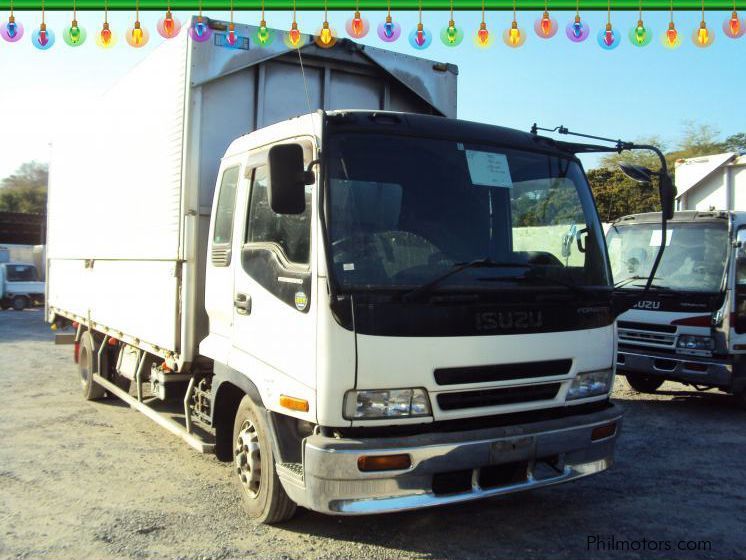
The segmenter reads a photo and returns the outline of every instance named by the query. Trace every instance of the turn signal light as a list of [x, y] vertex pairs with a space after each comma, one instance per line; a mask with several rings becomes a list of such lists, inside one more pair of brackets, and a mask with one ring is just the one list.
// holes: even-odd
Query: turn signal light
[[363, 472], [371, 472], [409, 469], [411, 466], [411, 458], [409, 454], [398, 454], [396, 455], [362, 456], [358, 458], [357, 462], [359, 470]]
[[617, 426], [616, 422], [597, 427], [593, 429], [591, 437], [592, 441], [596, 441], [607, 438], [613, 436], [616, 432]]
[[309, 412], [309, 404], [307, 400], [302, 399], [284, 395], [280, 395], [280, 406], [292, 410], [303, 412]]

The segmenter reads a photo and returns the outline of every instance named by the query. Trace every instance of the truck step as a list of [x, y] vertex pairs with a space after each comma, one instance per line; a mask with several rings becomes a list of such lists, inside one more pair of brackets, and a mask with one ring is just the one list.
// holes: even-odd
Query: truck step
[[281, 478], [290, 479], [292, 480], [300, 485], [304, 485], [304, 474], [303, 465], [300, 463], [278, 463], [276, 466], [278, 474]]
[[208, 442], [201, 438], [197, 434], [188, 432], [185, 426], [173, 419], [157, 411], [146, 404], [139, 401], [117, 386], [106, 379], [97, 374], [93, 374], [93, 381], [105, 388], [108, 392], [116, 396], [173, 434], [179, 437], [192, 447], [201, 453], [214, 453], [214, 443]]

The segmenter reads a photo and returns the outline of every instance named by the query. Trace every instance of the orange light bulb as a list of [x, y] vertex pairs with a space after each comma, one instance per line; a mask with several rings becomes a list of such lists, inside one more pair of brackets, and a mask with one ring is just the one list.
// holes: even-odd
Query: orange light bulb
[[352, 20], [351, 24], [353, 32], [355, 36], [362, 36], [364, 29], [364, 25], [359, 11], [356, 11]]
[[104, 45], [110, 45], [112, 38], [112, 33], [108, 23], [104, 23], [100, 35], [101, 40]]
[[546, 36], [550, 36], [552, 29], [552, 23], [548, 11], [544, 11], [540, 24], [541, 32]]
[[301, 38], [301, 34], [298, 28], [297, 22], [293, 21], [288, 36], [291, 43], [294, 47], [297, 47], [299, 43]]
[[733, 10], [731, 19], [729, 21], [729, 26], [731, 33], [733, 37], [740, 37], [741, 25], [737, 12]]
[[486, 26], [486, 22], [481, 22], [480, 27], [477, 34], [479, 42], [483, 45], [487, 45], [489, 41], [489, 33]]
[[678, 37], [678, 33], [673, 22], [670, 22], [666, 35], [669, 45], [673, 46], [676, 44]]

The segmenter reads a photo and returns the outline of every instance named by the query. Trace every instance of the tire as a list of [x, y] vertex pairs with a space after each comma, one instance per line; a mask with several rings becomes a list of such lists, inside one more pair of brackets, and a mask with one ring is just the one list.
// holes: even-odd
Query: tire
[[628, 382], [632, 388], [641, 393], [654, 393], [663, 384], [664, 379], [658, 377], [637, 373], [627, 373], [626, 376]]
[[12, 308], [16, 311], [22, 311], [28, 306], [29, 302], [28, 298], [25, 296], [14, 296], [11, 301]]
[[79, 359], [78, 366], [81, 385], [84, 398], [89, 401], [102, 399], [106, 392], [104, 388], [93, 381], [92, 376], [96, 369], [96, 363], [97, 359], [93, 339], [89, 332], [84, 332], [81, 337], [80, 342]]
[[271, 440], [265, 416], [248, 395], [241, 400], [235, 416], [233, 432], [233, 450], [235, 477], [248, 515], [253, 519], [266, 524], [275, 524], [289, 520], [295, 513], [297, 506], [287, 495], [276, 472]]

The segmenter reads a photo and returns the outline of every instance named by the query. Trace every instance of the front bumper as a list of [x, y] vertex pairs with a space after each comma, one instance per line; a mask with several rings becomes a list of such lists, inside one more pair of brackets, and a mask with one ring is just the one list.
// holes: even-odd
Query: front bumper
[[671, 380], [698, 385], [714, 386], [728, 390], [734, 386], [734, 369], [731, 361], [721, 359], [679, 355], [653, 351], [631, 351], [619, 349], [617, 356], [617, 370], [622, 375], [627, 372], [640, 373], [656, 376]]
[[[279, 473], [287, 492], [299, 505], [325, 513], [356, 515], [400, 511], [467, 501], [562, 483], [605, 470], [613, 463], [614, 446], [621, 426], [622, 412], [615, 404], [602, 411], [540, 422], [450, 433], [430, 433], [404, 437], [353, 439], [340, 439], [316, 435], [307, 438], [304, 450], [304, 469], [302, 481]], [[411, 467], [405, 470], [382, 472], [361, 472], [358, 468], [358, 458], [365, 455], [379, 455], [408, 453], [412, 461]], [[468, 487], [444, 492], [441, 484], [434, 491], [434, 480], [448, 480], [449, 475], [466, 480]], [[615, 433], [593, 442], [590, 435], [594, 428], [616, 422]], [[512, 473], [508, 480], [493, 475], [507, 470]]]

